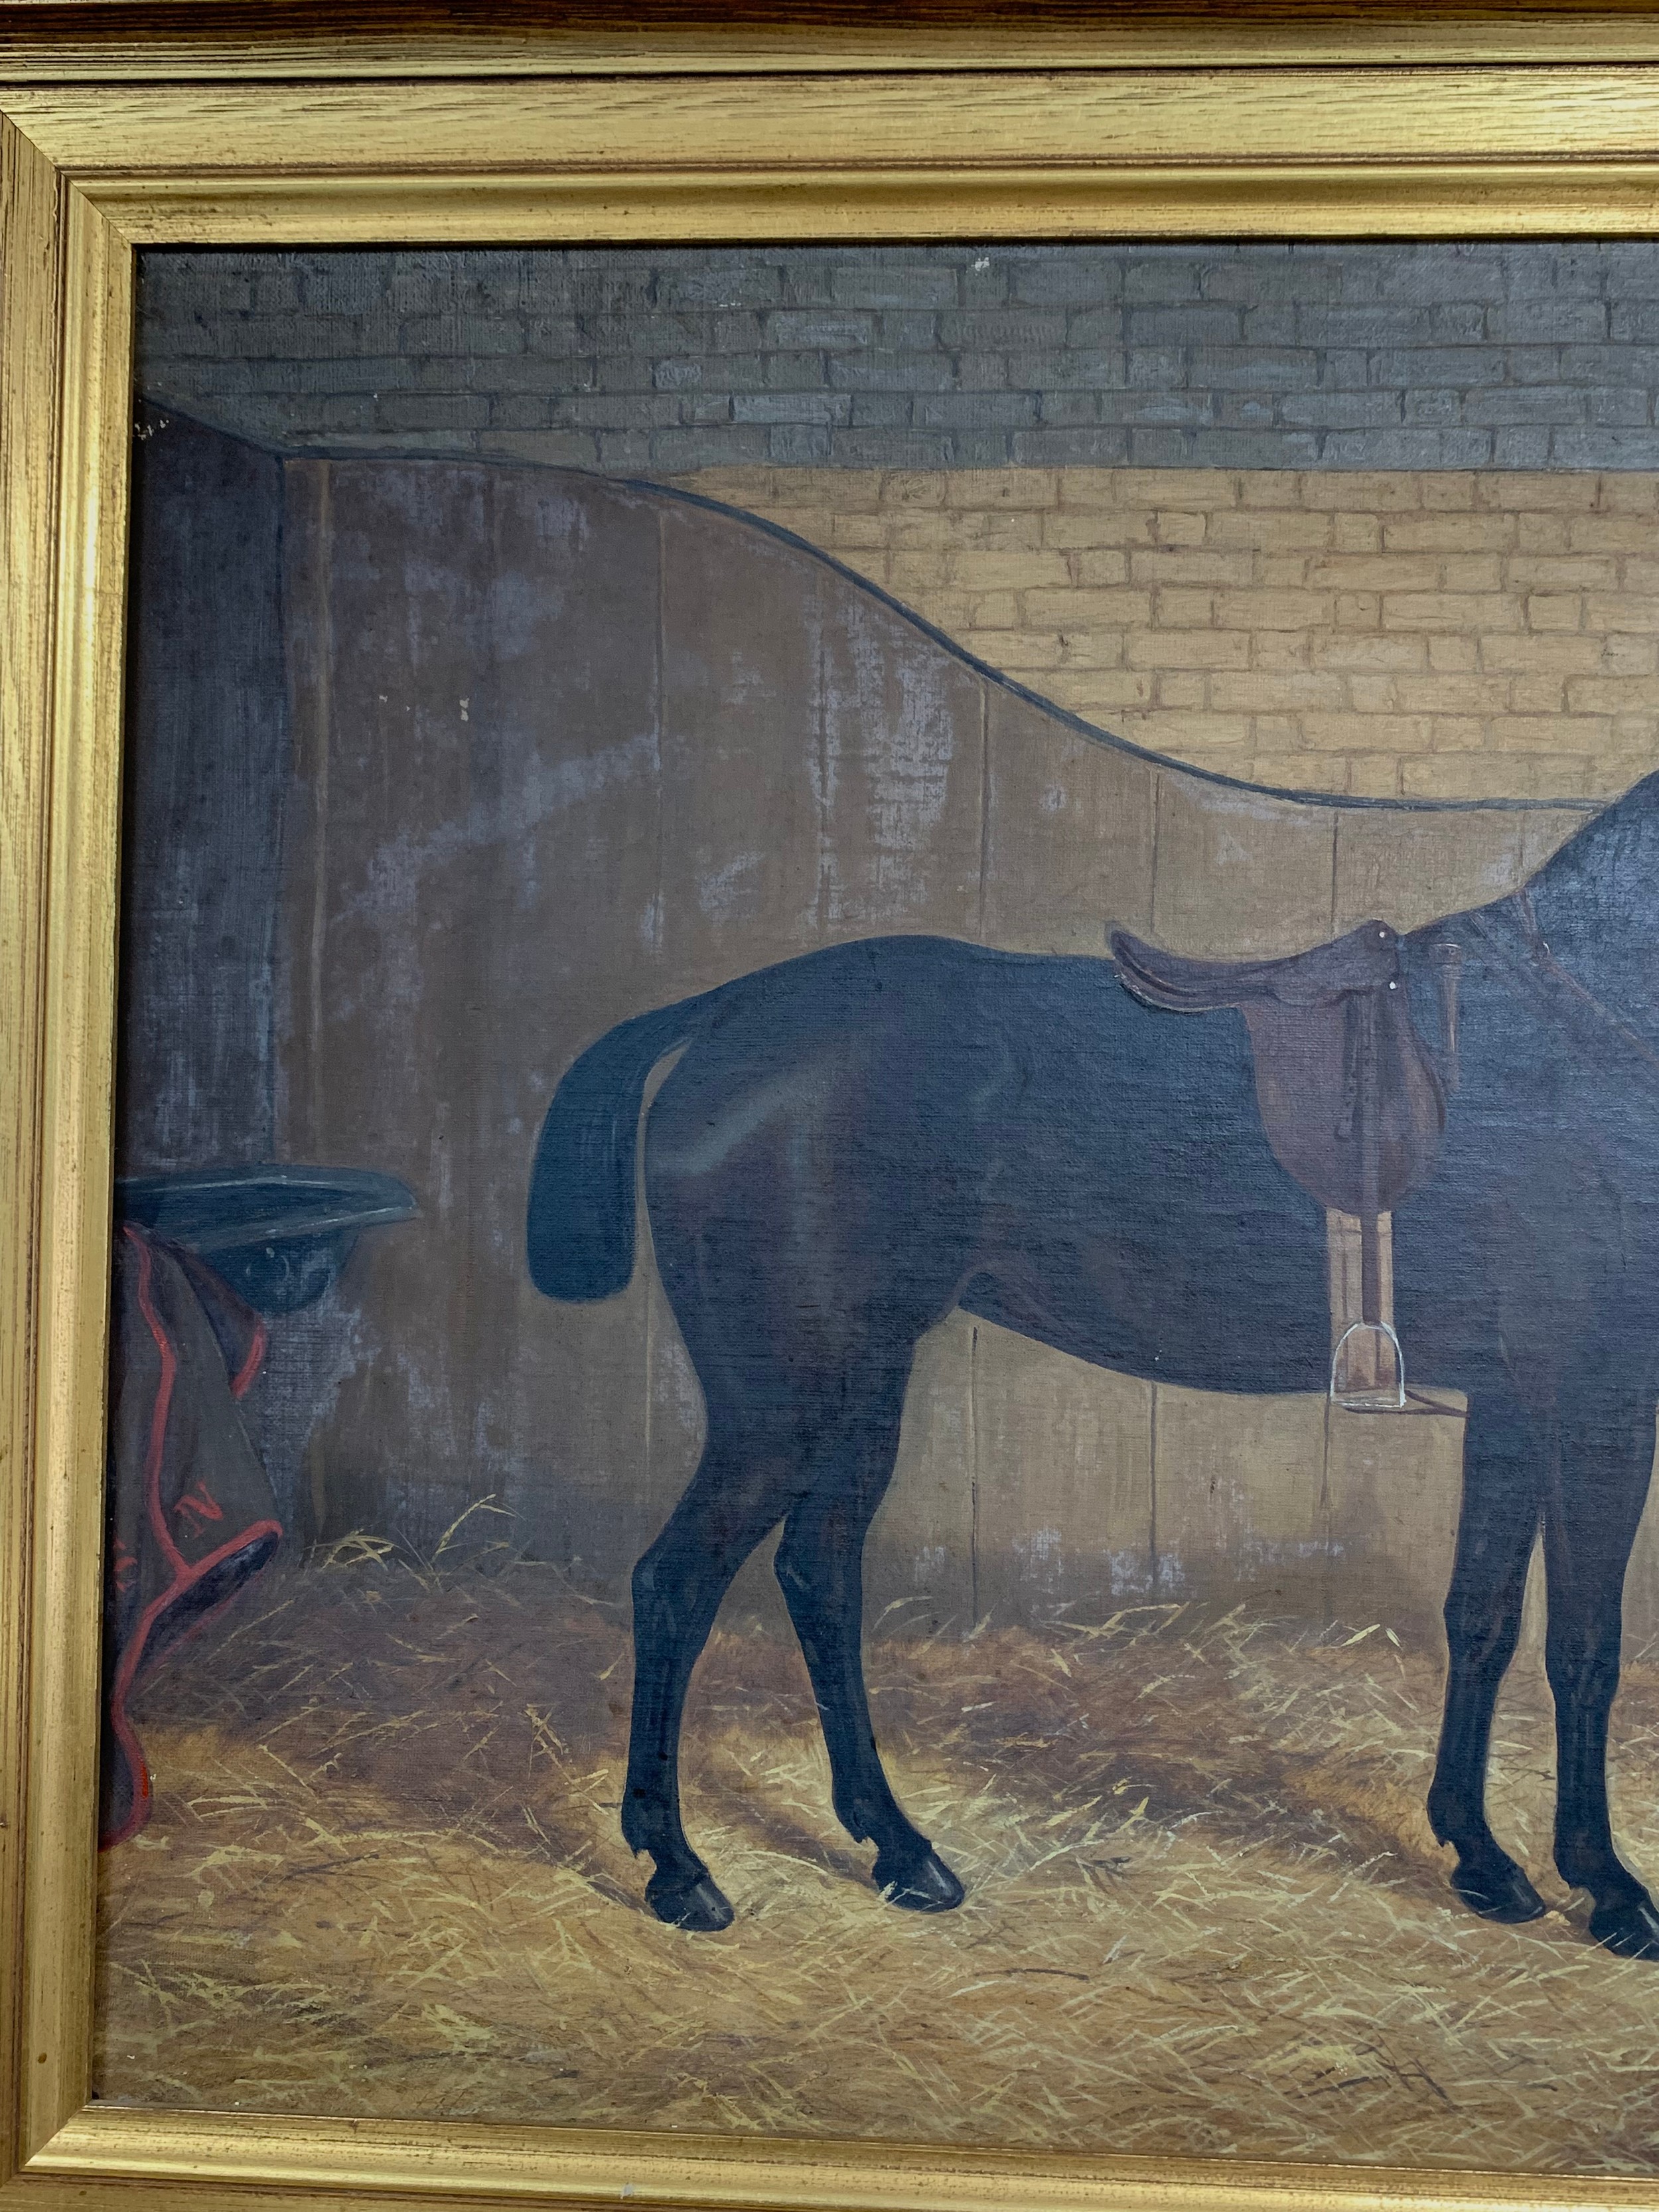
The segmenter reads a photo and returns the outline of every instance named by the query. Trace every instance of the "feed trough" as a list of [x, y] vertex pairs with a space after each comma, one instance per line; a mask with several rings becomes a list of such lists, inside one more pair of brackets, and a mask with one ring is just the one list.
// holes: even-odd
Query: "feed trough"
[[363, 1229], [407, 1219], [418, 1211], [412, 1192], [397, 1177], [374, 1171], [295, 1165], [259, 1164], [148, 1175], [117, 1180], [117, 1218], [200, 1255], [242, 1298], [264, 1315], [288, 1314], [315, 1303], [338, 1276]]

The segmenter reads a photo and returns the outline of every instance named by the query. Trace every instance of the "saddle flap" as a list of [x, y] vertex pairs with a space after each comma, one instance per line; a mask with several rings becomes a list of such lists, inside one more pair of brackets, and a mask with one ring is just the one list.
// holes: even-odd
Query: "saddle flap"
[[[1266, 1003], [1243, 1009], [1253, 1046], [1257, 1098], [1268, 1141], [1282, 1168], [1329, 1209], [1358, 1216], [1390, 1209], [1425, 1179], [1437, 1155], [1445, 1121], [1444, 1093], [1437, 1073], [1412, 1022], [1404, 990], [1352, 994], [1316, 1010]], [[1371, 1022], [1369, 1111], [1358, 1095], [1362, 1057], [1357, 1024]]]
[[1165, 952], [1121, 930], [1111, 932], [1109, 943], [1123, 984], [1132, 995], [1155, 1008], [1192, 1014], [1235, 1006], [1243, 1013], [1253, 1048], [1257, 1099], [1269, 1142], [1279, 1165], [1330, 1211], [1373, 1218], [1420, 1184], [1432, 1165], [1444, 1124], [1444, 1091], [1436, 1068], [1411, 1019], [1397, 934], [1386, 922], [1373, 921], [1306, 952], [1269, 961], [1200, 960]]

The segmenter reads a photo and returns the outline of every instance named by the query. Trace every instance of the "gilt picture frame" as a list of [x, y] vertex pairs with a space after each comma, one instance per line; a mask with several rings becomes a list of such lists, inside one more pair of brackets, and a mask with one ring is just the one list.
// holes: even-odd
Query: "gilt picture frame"
[[94, 9], [13, 33], [0, 62], [4, 235], [0, 236], [0, 483], [9, 553], [0, 714], [0, 907], [12, 949], [0, 975], [0, 1103], [11, 1235], [0, 1297], [0, 1411], [5, 1468], [0, 1579], [5, 1796], [0, 1806], [0, 1879], [13, 1971], [0, 2027], [7, 2201], [101, 2206], [159, 2191], [182, 2203], [429, 2205], [452, 2202], [921, 2207], [1291, 2203], [1646, 2204], [1645, 2179], [1036, 2155], [1031, 2153], [106, 2108], [89, 2104], [100, 1588], [108, 1345], [118, 841], [135, 254], [146, 246], [998, 239], [1632, 238], [1659, 229], [1659, 37], [1642, 17], [1541, 13], [1510, 33], [1439, 16], [1259, 24], [1243, 9], [1097, 29], [928, 18], [871, 26], [456, 33], [421, 22], [258, 37], [230, 9], [105, 40]]

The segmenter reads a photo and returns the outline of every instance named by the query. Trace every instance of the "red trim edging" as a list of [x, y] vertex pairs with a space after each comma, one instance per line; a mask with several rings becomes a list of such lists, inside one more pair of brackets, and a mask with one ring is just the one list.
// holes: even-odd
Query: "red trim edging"
[[[173, 1571], [173, 1580], [145, 1608], [123, 1654], [109, 1693], [108, 1711], [111, 1728], [133, 1775], [134, 1794], [128, 1817], [118, 1829], [100, 1838], [100, 1848], [108, 1849], [131, 1839], [147, 1825], [152, 1808], [152, 1784], [142, 1746], [125, 1709], [157, 1620], [224, 1559], [264, 1535], [282, 1537], [282, 1525], [272, 1518], [256, 1522], [192, 1565], [179, 1551], [167, 1527], [161, 1501], [161, 1478], [178, 1363], [176, 1352], [152, 1297], [153, 1265], [149, 1243], [130, 1224], [123, 1229], [139, 1255], [138, 1303], [157, 1348], [161, 1370], [151, 1417], [144, 1471], [146, 1508], [149, 1524]], [[268, 1334], [261, 1320], [247, 1358], [230, 1387], [239, 1398], [253, 1381], [266, 1347]]]

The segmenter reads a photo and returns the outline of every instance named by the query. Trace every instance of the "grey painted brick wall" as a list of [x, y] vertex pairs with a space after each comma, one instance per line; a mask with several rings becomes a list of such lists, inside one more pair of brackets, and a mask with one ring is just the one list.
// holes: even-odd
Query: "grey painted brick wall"
[[502, 250], [398, 252], [147, 252], [141, 260], [140, 386], [153, 398], [289, 449], [489, 454], [657, 476], [749, 463], [896, 468], [1062, 465], [1308, 468], [1650, 469], [1659, 465], [1659, 244], [1595, 244]]

